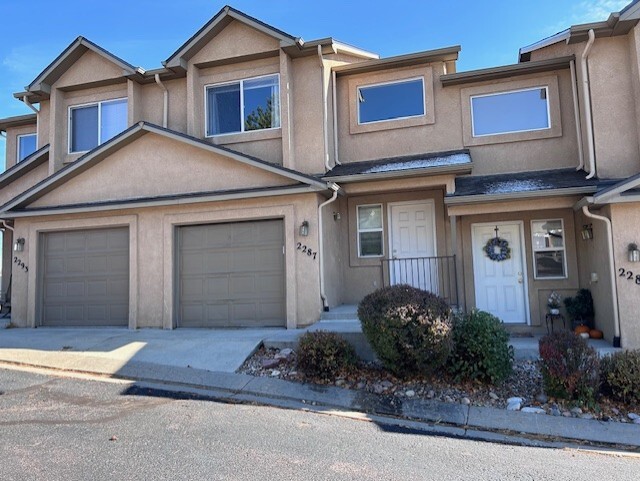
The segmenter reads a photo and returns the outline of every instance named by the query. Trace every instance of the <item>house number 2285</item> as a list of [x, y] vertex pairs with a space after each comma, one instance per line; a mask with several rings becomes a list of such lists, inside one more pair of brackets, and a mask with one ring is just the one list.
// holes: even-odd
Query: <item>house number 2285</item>
[[297, 250], [299, 250], [304, 254], [305, 254], [310, 257], [312, 257], [315, 261], [317, 254], [317, 252], [312, 250], [308, 247], [298, 242], [296, 245]]
[[618, 269], [619, 275], [620, 277], [624, 277], [628, 280], [633, 281], [635, 280], [635, 285], [640, 285], [640, 273], [639, 275], [635, 275], [635, 278], [632, 271], [625, 270], [624, 268], [620, 268]]

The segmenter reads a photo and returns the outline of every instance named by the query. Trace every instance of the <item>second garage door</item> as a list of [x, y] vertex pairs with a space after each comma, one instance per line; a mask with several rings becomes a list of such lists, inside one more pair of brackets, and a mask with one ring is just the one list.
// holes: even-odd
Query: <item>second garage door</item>
[[129, 232], [127, 227], [45, 233], [42, 237], [42, 258], [43, 264], [41, 281], [42, 291], [41, 324], [47, 326], [127, 326], [129, 315]]
[[260, 327], [285, 326], [285, 293], [284, 236], [282, 220], [261, 221], [191, 226], [178, 228], [178, 327]]

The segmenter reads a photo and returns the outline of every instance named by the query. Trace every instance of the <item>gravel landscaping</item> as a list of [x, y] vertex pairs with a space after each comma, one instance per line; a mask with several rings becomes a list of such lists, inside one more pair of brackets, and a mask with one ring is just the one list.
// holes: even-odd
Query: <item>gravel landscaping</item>
[[254, 376], [277, 378], [295, 382], [337, 386], [342, 388], [368, 391], [376, 394], [406, 398], [420, 398], [437, 400], [447, 402], [514, 410], [520, 410], [524, 412], [616, 422], [640, 424], [640, 407], [625, 405], [602, 396], [595, 408], [578, 407], [562, 400], [547, 397], [542, 391], [542, 378], [537, 361], [515, 361], [512, 375], [499, 386], [487, 386], [475, 383], [454, 383], [444, 372], [440, 377], [432, 379], [416, 378], [398, 379], [374, 363], [359, 363], [357, 367], [332, 379], [320, 379], [306, 376], [296, 368], [296, 353], [290, 349], [281, 350], [261, 348], [242, 365], [238, 372]]

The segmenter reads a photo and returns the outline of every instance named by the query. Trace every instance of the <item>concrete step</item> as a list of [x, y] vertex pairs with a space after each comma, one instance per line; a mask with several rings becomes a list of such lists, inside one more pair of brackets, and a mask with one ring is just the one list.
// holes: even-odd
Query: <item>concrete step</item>
[[337, 320], [341, 321], [348, 320], [358, 320], [357, 311], [357, 305], [340, 305], [322, 313], [321, 321], [333, 321]]

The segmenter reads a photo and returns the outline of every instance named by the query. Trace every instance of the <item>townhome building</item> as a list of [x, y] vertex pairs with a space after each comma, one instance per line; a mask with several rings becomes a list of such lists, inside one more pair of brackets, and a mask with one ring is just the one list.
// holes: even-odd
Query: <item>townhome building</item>
[[14, 98], [32, 108], [35, 113], [0, 120], [0, 130], [6, 134], [7, 169], [0, 177], [0, 217], [4, 231], [2, 293], [10, 292], [11, 322], [18, 327], [59, 326], [119, 326], [131, 328], [304, 327], [317, 322], [323, 313], [342, 305], [357, 304], [365, 295], [385, 285], [407, 283], [437, 293], [458, 309], [482, 308], [500, 317], [514, 334], [546, 332], [547, 299], [552, 291], [566, 297], [585, 287], [593, 293], [596, 325], [611, 344], [640, 348], [640, 266], [629, 246], [640, 241], [640, 6], [637, 1], [598, 23], [574, 26], [520, 50], [518, 64], [458, 73], [459, 45], [386, 58], [331, 38], [303, 41], [227, 5], [154, 71], [136, 67], [80, 36]]

